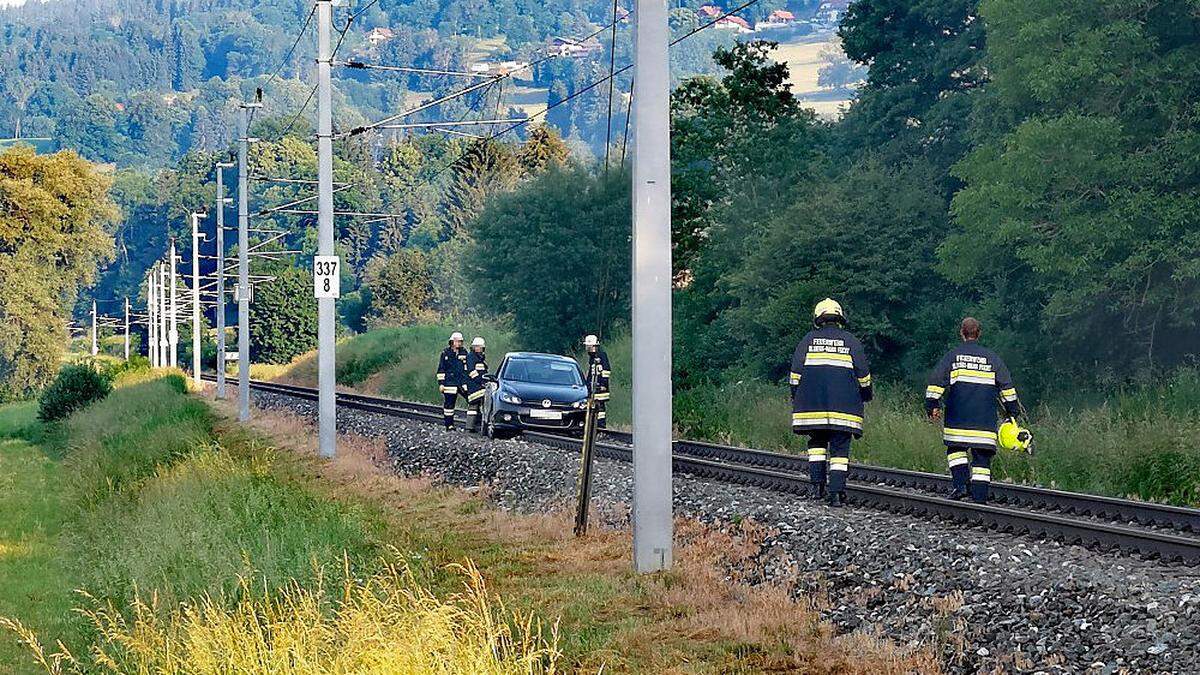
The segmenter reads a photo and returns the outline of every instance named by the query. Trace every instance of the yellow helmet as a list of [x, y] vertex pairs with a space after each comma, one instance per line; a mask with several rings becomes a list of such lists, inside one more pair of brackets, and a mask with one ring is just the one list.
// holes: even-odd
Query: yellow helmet
[[1033, 442], [1032, 434], [1026, 429], [1019, 426], [1014, 418], [1009, 418], [1000, 425], [998, 434], [1000, 447], [1005, 450], [1012, 451], [1021, 451], [1032, 454]]
[[814, 308], [813, 313], [813, 319], [815, 324], [819, 325], [825, 321], [822, 320], [836, 320], [845, 323], [845, 315], [841, 305], [836, 301], [830, 298], [826, 298], [818, 303]]

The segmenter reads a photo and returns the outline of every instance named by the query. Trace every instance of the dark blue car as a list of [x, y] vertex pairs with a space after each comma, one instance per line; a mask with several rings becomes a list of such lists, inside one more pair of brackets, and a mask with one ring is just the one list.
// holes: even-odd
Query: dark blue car
[[483, 427], [490, 438], [530, 430], [578, 432], [582, 430], [585, 406], [588, 392], [581, 369], [575, 360], [567, 357], [541, 353], [512, 352], [506, 354], [494, 376], [489, 376], [482, 412]]

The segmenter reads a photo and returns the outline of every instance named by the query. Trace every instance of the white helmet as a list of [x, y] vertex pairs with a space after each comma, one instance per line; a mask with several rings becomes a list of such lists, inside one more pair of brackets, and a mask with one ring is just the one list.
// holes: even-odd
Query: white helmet
[[599, 342], [598, 338], [595, 334], [590, 334], [585, 337], [583, 342], [586, 347], [590, 347], [597, 346]]
[[472, 347], [485, 347], [485, 341], [482, 337], [477, 336], [473, 340], [471, 344]]
[[449, 340], [452, 341], [462, 341], [463, 337], [462, 333], [456, 331], [451, 334]]

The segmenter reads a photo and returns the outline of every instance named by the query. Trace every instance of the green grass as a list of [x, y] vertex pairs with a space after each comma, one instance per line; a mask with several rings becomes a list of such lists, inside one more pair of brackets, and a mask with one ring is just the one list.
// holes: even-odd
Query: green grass
[[[435, 377], [439, 354], [446, 345], [448, 335], [456, 330], [464, 333], [467, 345], [477, 334], [486, 340], [490, 366], [497, 367], [504, 354], [513, 348], [515, 340], [510, 330], [482, 322], [475, 321], [466, 323], [410, 326], [374, 330], [344, 340], [338, 344], [336, 374], [338, 384], [381, 395], [439, 404], [442, 400]], [[252, 377], [316, 385], [315, 352], [301, 356], [286, 366], [266, 366], [257, 364], [252, 367]]]
[[[34, 442], [38, 436], [37, 405], [34, 401], [0, 406], [0, 515], [0, 603], [0, 616], [20, 615], [33, 630], [73, 640], [74, 635], [71, 626], [74, 580], [57, 545], [69, 517], [60, 488], [65, 479], [63, 467]], [[0, 636], [0, 673], [24, 673], [28, 667], [26, 653], [6, 636]]]
[[[357, 571], [374, 569], [383, 551], [377, 523], [361, 510], [317, 497], [302, 487], [283, 480], [272, 471], [271, 454], [254, 439], [238, 435], [220, 436], [213, 430], [216, 419], [206, 403], [187, 395], [178, 374], [151, 380], [139, 372], [108, 396], [61, 423], [44, 429], [35, 419], [36, 404], [24, 403], [0, 408], [0, 511], [6, 515], [0, 526], [0, 615], [17, 619], [40, 634], [73, 645], [88, 637], [88, 626], [70, 607], [88, 603], [72, 592], [79, 588], [99, 602], [126, 608], [136, 595], [155, 598], [166, 609], [207, 596], [231, 602], [237, 598], [243, 578], [255, 592], [273, 591], [293, 581], [311, 587], [320, 569], [340, 569], [345, 558]], [[8, 634], [1, 634], [0, 671], [11, 672], [22, 653]]]

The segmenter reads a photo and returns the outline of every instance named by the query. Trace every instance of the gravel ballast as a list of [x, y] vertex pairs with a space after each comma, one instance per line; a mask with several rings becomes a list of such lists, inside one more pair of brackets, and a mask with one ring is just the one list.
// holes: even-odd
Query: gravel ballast
[[[673, 488], [676, 513], [719, 525], [750, 519], [771, 529], [751, 570], [739, 570], [740, 576], [785, 581], [797, 596], [814, 598], [824, 616], [842, 631], [876, 630], [903, 645], [919, 644], [941, 649], [948, 672], [1149, 672], [1200, 673], [1200, 570], [1007, 534], [856, 507], [832, 510], [822, 503], [760, 489], [707, 481], [676, 473]], [[516, 439], [497, 441], [416, 421], [339, 407], [339, 430], [385, 440], [393, 470], [402, 475], [436, 475], [447, 483], [464, 486], [487, 485], [499, 506], [529, 513], [557, 507], [574, 498], [578, 454]], [[631, 466], [600, 458], [594, 472], [594, 503], [615, 525], [623, 525], [632, 496]], [[312, 402], [255, 390], [256, 405], [313, 416]]]

